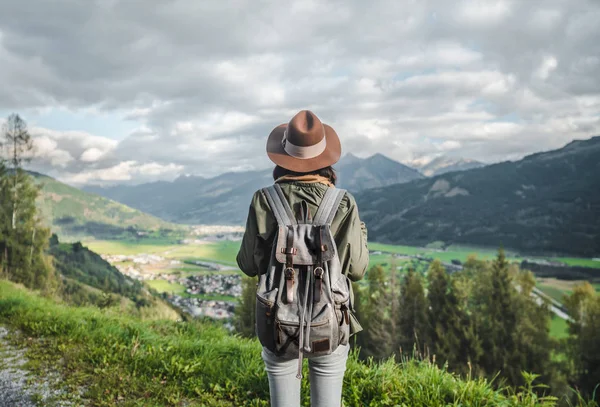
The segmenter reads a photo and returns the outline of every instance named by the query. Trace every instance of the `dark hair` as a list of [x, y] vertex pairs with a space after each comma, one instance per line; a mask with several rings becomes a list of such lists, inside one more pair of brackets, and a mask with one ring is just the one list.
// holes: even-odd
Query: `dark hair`
[[317, 175], [322, 176], [326, 178], [335, 186], [337, 180], [337, 176], [335, 171], [332, 166], [330, 166], [313, 171], [304, 173], [295, 172], [284, 168], [279, 166], [276, 166], [273, 171], [273, 179], [276, 180], [281, 177], [287, 175], [295, 176], [308, 175]]

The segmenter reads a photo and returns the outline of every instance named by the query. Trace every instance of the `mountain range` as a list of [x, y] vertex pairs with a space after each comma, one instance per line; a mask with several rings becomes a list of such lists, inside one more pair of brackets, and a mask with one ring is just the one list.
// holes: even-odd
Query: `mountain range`
[[[182, 176], [171, 182], [162, 181], [142, 184], [134, 186], [120, 185], [109, 187], [85, 186], [84, 191], [95, 193], [172, 222], [188, 224], [245, 224], [249, 204], [254, 191], [269, 185], [273, 182], [271, 169], [262, 171], [226, 173], [213, 178], [206, 178], [194, 176]], [[379, 154], [364, 159], [348, 154], [343, 157], [335, 167], [338, 175], [338, 186], [356, 192], [372, 187], [381, 187], [423, 178], [418, 171]]]
[[[371, 241], [424, 245], [435, 242], [489, 246], [503, 245], [529, 254], [542, 253], [600, 256], [600, 136], [586, 140], [574, 141], [560, 149], [531, 155], [519, 161], [510, 161], [467, 170], [426, 177], [414, 169], [379, 154], [365, 159], [347, 154], [336, 166], [340, 186], [349, 189], [356, 197], [363, 220], [367, 223]], [[36, 179], [44, 185], [39, 203], [45, 216], [56, 230], [64, 236], [72, 233], [114, 236], [130, 227], [152, 229], [177, 227], [172, 222], [180, 224], [244, 224], [252, 194], [258, 189], [272, 183], [271, 170], [228, 173], [212, 178], [182, 176], [172, 182], [160, 181], [133, 186], [87, 187], [82, 191], [37, 173]], [[438, 159], [437, 172], [453, 167]], [[480, 165], [464, 160], [466, 165]]]
[[411, 167], [416, 169], [425, 176], [430, 177], [439, 175], [450, 172], [463, 171], [485, 166], [485, 164], [475, 160], [460, 158], [455, 158], [447, 156], [438, 156], [431, 160], [415, 160], [410, 163]]
[[356, 196], [362, 218], [368, 226], [370, 240], [401, 244], [426, 244], [440, 241], [447, 245], [456, 243], [486, 246], [502, 245], [529, 253], [575, 254], [585, 256], [597, 256], [600, 252], [600, 136], [585, 140], [573, 141], [561, 149], [534, 154], [515, 162], [510, 161], [461, 172], [455, 172], [395, 185], [359, 192]]

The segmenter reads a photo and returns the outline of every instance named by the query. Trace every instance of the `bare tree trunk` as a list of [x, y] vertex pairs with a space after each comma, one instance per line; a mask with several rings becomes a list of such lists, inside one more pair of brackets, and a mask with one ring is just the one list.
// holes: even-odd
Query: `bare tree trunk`
[[8, 245], [5, 246], [4, 255], [5, 267], [5, 271], [7, 275], [10, 274], [9, 265], [8, 249]]
[[33, 257], [34, 245], [36, 228], [34, 224], [34, 226], [32, 232], [32, 238], [30, 250], [30, 268], [32, 265]]

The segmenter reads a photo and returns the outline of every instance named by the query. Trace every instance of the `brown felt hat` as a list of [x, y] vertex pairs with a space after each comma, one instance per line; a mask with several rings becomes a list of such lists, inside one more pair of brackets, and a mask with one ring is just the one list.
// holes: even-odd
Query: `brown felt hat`
[[282, 124], [273, 129], [268, 138], [266, 149], [269, 157], [276, 165], [292, 171], [302, 173], [314, 171], [334, 164], [341, 158], [341, 144], [338, 136], [332, 127], [322, 123], [315, 114], [307, 110], [303, 110], [298, 113], [286, 124]]

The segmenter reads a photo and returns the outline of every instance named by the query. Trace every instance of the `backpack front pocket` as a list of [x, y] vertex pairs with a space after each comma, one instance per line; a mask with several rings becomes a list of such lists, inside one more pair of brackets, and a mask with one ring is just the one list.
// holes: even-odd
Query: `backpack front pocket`
[[262, 345], [271, 351], [275, 351], [275, 331], [274, 327], [275, 315], [275, 300], [278, 289], [276, 288], [265, 295], [258, 293], [256, 295], [256, 333], [259, 340]]

